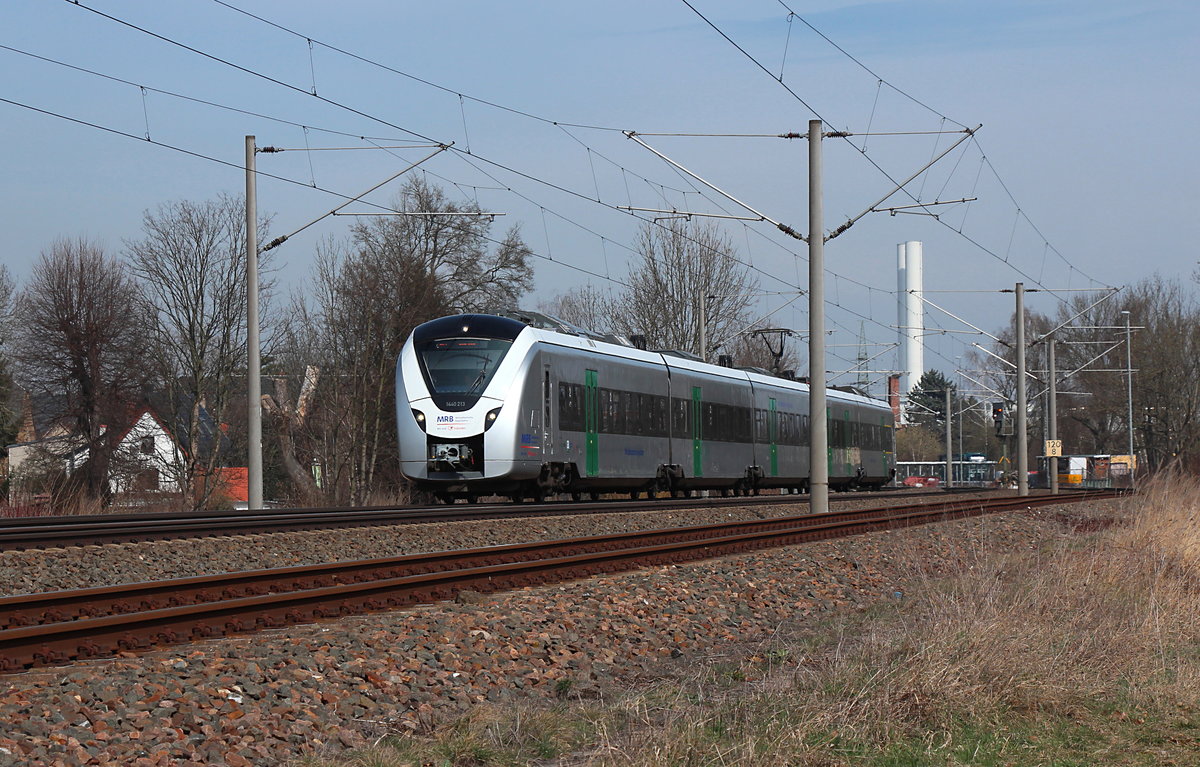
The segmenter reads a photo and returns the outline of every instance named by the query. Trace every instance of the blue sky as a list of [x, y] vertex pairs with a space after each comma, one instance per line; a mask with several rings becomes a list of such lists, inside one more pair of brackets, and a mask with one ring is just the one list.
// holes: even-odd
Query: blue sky
[[[417, 134], [456, 145], [422, 166], [433, 181], [498, 213], [495, 233], [515, 223], [537, 253], [537, 292], [528, 305], [582, 283], [611, 288], [624, 275], [638, 222], [616, 205], [738, 212], [614, 130], [771, 134], [805, 130], [813, 112], [848, 131], [929, 131], [983, 123], [980, 133], [908, 188], [924, 201], [978, 196], [970, 206], [947, 206], [941, 222], [923, 216], [871, 214], [827, 245], [829, 320], [836, 344], [855, 344], [861, 324], [873, 342], [893, 341], [896, 242], [924, 240], [928, 290], [999, 290], [1019, 280], [1051, 288], [1121, 286], [1155, 273], [1186, 280], [1197, 263], [1197, 148], [1200, 5], [1182, 0], [1140, 2], [776, 2], [678, 2], [341, 3], [229, 0], [231, 4], [301, 33], [295, 37], [210, 0], [180, 2], [7, 0], [0, 8], [0, 45], [137, 83], [309, 126], [310, 130], [189, 102], [85, 74], [0, 48], [0, 97], [241, 166], [244, 134], [287, 148], [400, 146]], [[0, 102], [0, 215], [3, 261], [19, 280], [54, 238], [87, 236], [117, 254], [138, 232], [143, 211], [173, 199], [205, 199], [245, 188], [242, 170]], [[805, 142], [764, 139], [651, 137], [652, 145], [770, 217], [807, 231]], [[259, 155], [259, 169], [300, 183], [260, 179], [259, 209], [273, 216], [272, 235], [289, 233], [340, 202], [305, 184], [357, 195], [428, 152], [419, 148]], [[898, 136], [860, 138], [825, 142], [826, 228], [830, 230], [889, 191], [888, 179], [908, 176], [956, 137]], [[731, 223], [726, 230], [757, 271], [761, 290], [779, 295], [807, 285], [805, 249], [764, 224]], [[279, 249], [280, 283], [302, 290], [320, 238], [344, 236], [346, 219], [325, 220]], [[984, 328], [998, 328], [1011, 312], [1010, 296], [949, 292], [932, 299]], [[759, 303], [780, 325], [807, 326], [804, 300], [768, 294]], [[270, 83], [86, 10], [94, 9], [298, 88]], [[971, 337], [931, 338], [927, 364], [949, 370]], [[323, 42], [443, 86], [443, 91], [334, 53]], [[871, 70], [872, 75], [788, 14], [788, 7]], [[702, 14], [766, 68], [767, 74], [698, 15]], [[379, 119], [371, 119], [306, 95], [314, 85], [319, 96]], [[1030, 305], [1049, 313], [1056, 299], [1041, 293]], [[545, 118], [538, 120], [488, 106], [476, 98]], [[367, 198], [386, 205], [394, 184]], [[930, 323], [962, 328], [935, 311]]]

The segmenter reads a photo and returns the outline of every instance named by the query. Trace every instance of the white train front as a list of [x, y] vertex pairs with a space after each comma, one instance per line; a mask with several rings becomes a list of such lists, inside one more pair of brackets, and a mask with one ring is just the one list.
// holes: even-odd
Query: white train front
[[[708, 364], [676, 352], [654, 352], [606, 341], [535, 314], [517, 314], [525, 320], [478, 314], [445, 317], [417, 326], [403, 348], [397, 363], [397, 420], [402, 474], [443, 500], [500, 493], [517, 500], [557, 493], [598, 496], [601, 492], [685, 491], [701, 489], [739, 493], [771, 487], [805, 491], [808, 481], [808, 385], [757, 371]], [[829, 390], [827, 404], [830, 486], [835, 489], [883, 486], [894, 474], [893, 415], [886, 403], [849, 392]]]

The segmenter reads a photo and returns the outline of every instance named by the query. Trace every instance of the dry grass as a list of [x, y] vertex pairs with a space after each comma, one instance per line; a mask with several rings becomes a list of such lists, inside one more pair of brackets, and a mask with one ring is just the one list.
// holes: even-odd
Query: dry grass
[[1200, 764], [1200, 483], [1190, 477], [1152, 482], [1121, 508], [1117, 525], [1054, 540], [1032, 555], [963, 551], [959, 572], [937, 574], [912, 566], [904, 598], [781, 637], [735, 661], [714, 662], [690, 678], [670, 679], [599, 704], [524, 706], [517, 710], [481, 712], [428, 736], [404, 738], [328, 765], [492, 765], [519, 764], [620, 766], [791, 765], [1120, 765]]

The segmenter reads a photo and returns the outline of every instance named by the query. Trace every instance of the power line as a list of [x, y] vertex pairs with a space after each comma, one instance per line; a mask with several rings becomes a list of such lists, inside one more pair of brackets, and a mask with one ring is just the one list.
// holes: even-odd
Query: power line
[[868, 67], [815, 27], [802, 16], [798, 14], [782, 0], [776, 0], [789, 12], [789, 18], [797, 18], [807, 27], [877, 80], [880, 84], [885, 85], [919, 106], [942, 118], [958, 125], [962, 128], [967, 128], [968, 126], [944, 115], [882, 77]]
[[[231, 67], [237, 70], [282, 86], [289, 89], [317, 98], [324, 102], [337, 107], [345, 109], [357, 115], [362, 116], [393, 128], [426, 141], [435, 141], [419, 133], [374, 116], [370, 114], [333, 100], [318, 96], [311, 92], [300, 87], [266, 75], [264, 75], [251, 69], [201, 51], [195, 48], [150, 31], [139, 26], [122, 20], [110, 15], [97, 11], [79, 3], [75, 3], [80, 7], [93, 12], [103, 17], [154, 37], [170, 44], [175, 45], [189, 51]], [[524, 172], [498, 162], [476, 154], [468, 154], [461, 150], [456, 148], [451, 151], [455, 152], [461, 157], [467, 157], [484, 162], [529, 180], [549, 187], [569, 195], [575, 196], [590, 201], [599, 202], [590, 197], [563, 186]], [[572, 127], [595, 129], [601, 126], [591, 126], [573, 123], [563, 123], [559, 121], [551, 121], [524, 113], [522, 113], [545, 122], [551, 123], [561, 128], [565, 125]], [[619, 284], [623, 284], [619, 280], [615, 280], [607, 275], [599, 275], [584, 269], [567, 265], [570, 268], [602, 278]], [[787, 281], [779, 279], [773, 275], [769, 275], [783, 284], [793, 287]], [[486, 103], [497, 108], [508, 109], [503, 106], [477, 100], [481, 103]], [[642, 180], [649, 185], [654, 185], [648, 178], [638, 176]], [[845, 311], [851, 311], [835, 302], [831, 302], [832, 305], [841, 308]], [[872, 318], [869, 318], [873, 324], [877, 324], [886, 327]], [[517, 195], [534, 204], [532, 200], [522, 195]], [[621, 168], [623, 174], [629, 171], [622, 166], [617, 166]], [[549, 260], [554, 260], [547, 257], [534, 253], [540, 257]], [[316, 188], [313, 184], [302, 184], [312, 188]], [[609, 239], [601, 236], [602, 242], [606, 242]], [[520, 114], [520, 110], [507, 109]], [[868, 290], [877, 289], [870, 286], [866, 286]], [[478, 170], [482, 170], [472, 163], [469, 163]], [[516, 193], [514, 189], [508, 188], [509, 192]], [[836, 277], [842, 277], [835, 273], [829, 272]], [[289, 180], [292, 183], [300, 184], [303, 183]], [[558, 216], [565, 220], [572, 221], [565, 217]], [[721, 254], [726, 257], [731, 257], [730, 254]], [[356, 55], [345, 52], [346, 55], [354, 56]], [[408, 77], [407, 73], [397, 72]], [[645, 221], [644, 217], [635, 217]], [[858, 316], [862, 317], [863, 315], [852, 312]], [[584, 227], [580, 226], [586, 231], [591, 231]], [[538, 206], [544, 210], [547, 209], [543, 206]], [[665, 189], [666, 188], [659, 185], [660, 188]], [[338, 195], [344, 198], [346, 195]], [[711, 199], [704, 195], [705, 199]], [[607, 207], [615, 207], [608, 204]], [[579, 223], [571, 221], [577, 225]], [[757, 272], [762, 270], [755, 269]], [[564, 129], [564, 132], [570, 133]], [[334, 49], [331, 45], [330, 49]], [[584, 146], [590, 150], [585, 144]]]
[[390, 141], [400, 141], [409, 140], [386, 137], [369, 137], [356, 133], [309, 125], [228, 105], [213, 101], [190, 96], [177, 92], [157, 88], [51, 58], [9, 46], [0, 44], [0, 49], [103, 79], [141, 89], [143, 91], [167, 96], [218, 109], [261, 119], [298, 128], [365, 140]]
[[[297, 86], [210, 54], [188, 45], [113, 16], [96, 10], [80, 3], [74, 3], [80, 7], [94, 12], [103, 17], [149, 35], [155, 38], [226, 65], [243, 72], [307, 95], [313, 96], [333, 106], [339, 107], [397, 129], [424, 140], [434, 141], [417, 132], [333, 100], [318, 96], [314, 93]], [[246, 12], [220, 0], [213, 0], [224, 6], [312, 43], [316, 43], [342, 54], [423, 83], [447, 92], [463, 97], [463, 94], [357, 55], [338, 47], [326, 44], [278, 24]], [[600, 199], [593, 200], [588, 196], [563, 186], [524, 172], [474, 153], [451, 146], [451, 150], [461, 157], [475, 158], [536, 183], [545, 185], [560, 192], [586, 200], [593, 201], [610, 208], [617, 209], [615, 205], [604, 203]], [[611, 163], [614, 162], [602, 154], [593, 150], [568, 131], [565, 127], [608, 130], [617, 130], [597, 126], [551, 120], [480, 99], [471, 99], [476, 102], [481, 103], [554, 125], [587, 149]], [[728, 253], [721, 253], [722, 257], [729, 258], [772, 279], [779, 279], [770, 273], [746, 263]], [[556, 216], [594, 234], [598, 234], [567, 217], [552, 211]], [[508, 187], [508, 192], [517, 194], [528, 202], [537, 205], [543, 210], [549, 209]], [[655, 184], [651, 180], [639, 174], [633, 174], [649, 185]], [[624, 173], [630, 171], [616, 163], [612, 163]], [[790, 287], [796, 287], [783, 280], [778, 281]], [[825, 270], [836, 277], [842, 276], [830, 270]], [[645, 217], [633, 216], [639, 220], [648, 221]], [[711, 198], [701, 193], [704, 198], [714, 202]], [[650, 221], [651, 225], [661, 225], [657, 222]], [[473, 163], [469, 163], [477, 170], [481, 170]], [[844, 279], [861, 284], [849, 278]], [[685, 194], [682, 190], [671, 189]], [[666, 189], [659, 183], [660, 188]]]
[[[192, 157], [221, 165], [244, 172], [244, 166], [215, 157], [174, 145], [140, 136], [113, 128], [1, 97], [0, 103], [5, 103], [55, 118], [180, 153]], [[347, 200], [351, 200], [355, 197], [298, 180], [255, 169], [256, 175], [314, 190]], [[622, 281], [593, 272], [587, 269], [549, 258], [529, 248], [529, 253], [534, 256], [591, 276], [625, 285]], [[362, 203], [384, 211], [395, 212], [393, 208], [363, 200]], [[483, 235], [483, 239], [493, 244], [502, 245], [503, 241]]]
[[472, 96], [360, 55], [304, 34], [283, 25], [247, 11], [222, 0], [212, 0], [217, 4], [267, 25], [306, 41], [311, 45], [316, 45], [341, 54], [358, 61], [406, 78], [457, 97], [524, 117], [549, 125], [573, 127], [593, 130], [619, 132], [619, 128], [554, 120], [516, 108]]
[[[825, 118], [810, 104], [794, 90], [790, 86], [783, 82], [782, 77], [777, 77], [766, 68], [759, 60], [740, 45], [703, 14], [688, 0], [680, 0], [684, 4], [723, 38], [727, 41], [773, 80], [776, 82], [795, 99], [815, 116], [827, 124], [833, 124]], [[895, 179], [866, 152], [865, 149], [856, 146], [844, 135], [834, 134], [843, 139], [852, 147], [878, 171], [895, 184]], [[981, 246], [973, 239], [964, 235], [961, 231], [955, 229], [939, 219], [934, 219], [951, 231], [954, 232], [989, 255], [997, 257], [991, 250]], [[1075, 271], [1087, 278], [1094, 283], [1101, 284], [1073, 266], [1073, 265], [1058, 253], [1073, 271]], [[907, 94], [903, 94], [910, 98], [915, 102], [923, 106], [943, 118], [948, 120], [951, 119], [927, 106]], [[900, 190], [918, 204], [922, 201], [916, 197], [906, 189], [902, 188]], [[1017, 270], [1025, 277], [1040, 287], [1043, 287], [1040, 282], [1036, 280], [1031, 276]], [[883, 80], [876, 75], [855, 59], [849, 57], [869, 72], [878, 79]], [[1061, 301], [1065, 301], [1062, 296], [1054, 296]], [[835, 45], [843, 54], [847, 53], [839, 47]], [[997, 179], [1003, 184], [1003, 180], [997, 175]], [[1007, 264], [1009, 263], [1004, 259], [998, 259]], [[828, 38], [822, 34], [821, 36], [827, 40]], [[811, 29], [812, 25], [805, 22]], [[790, 13], [795, 14], [789, 8]], [[979, 143], [975, 142], [977, 147]]]
[[[297, 86], [219, 57], [119, 18], [72, 0], [73, 5], [92, 12], [102, 17], [188, 51], [280, 86], [318, 99], [332, 106], [338, 107], [409, 134], [425, 141], [443, 144], [422, 134], [337, 101], [323, 97]], [[556, 190], [588, 200], [587, 196], [541, 178], [521, 172], [476, 154], [452, 147], [452, 151], [475, 158], [517, 174], [532, 181], [546, 185]], [[300, 35], [290, 30], [284, 30], [293, 34]], [[572, 127], [595, 127], [576, 125]], [[348, 55], [355, 55], [336, 49]], [[649, 183], [649, 179], [642, 179]]]

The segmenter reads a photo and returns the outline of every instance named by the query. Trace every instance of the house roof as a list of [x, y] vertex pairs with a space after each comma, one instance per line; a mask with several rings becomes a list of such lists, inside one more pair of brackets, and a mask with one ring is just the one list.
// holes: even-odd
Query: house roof
[[[185, 394], [171, 395], [164, 391], [150, 394], [129, 408], [119, 419], [120, 441], [126, 437], [143, 415], [148, 414], [157, 421], [184, 452], [189, 448], [186, 437], [191, 422], [193, 398]], [[47, 432], [57, 425], [63, 426], [67, 433], [50, 439], [64, 439], [75, 430], [75, 423], [68, 414], [67, 396], [44, 393], [27, 393], [25, 400], [24, 426], [15, 444], [30, 444], [47, 440]], [[229, 454], [231, 442], [205, 407], [199, 408], [199, 451], [202, 458], [208, 456], [218, 442], [222, 453]], [[30, 423], [34, 430], [34, 434], [27, 434]]]
[[[146, 399], [146, 406], [141, 412], [150, 412], [176, 441], [184, 452], [189, 448], [186, 436], [189, 432], [192, 419], [194, 398], [189, 395], [180, 393], [173, 396], [163, 390], [150, 395]], [[203, 403], [198, 410], [198, 448], [201, 458], [208, 456], [216, 445], [220, 444], [220, 451], [227, 455], [231, 448], [231, 443]], [[130, 429], [135, 422], [136, 418], [130, 422]]]

